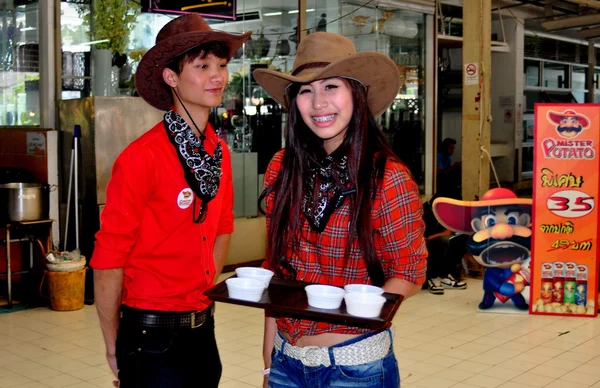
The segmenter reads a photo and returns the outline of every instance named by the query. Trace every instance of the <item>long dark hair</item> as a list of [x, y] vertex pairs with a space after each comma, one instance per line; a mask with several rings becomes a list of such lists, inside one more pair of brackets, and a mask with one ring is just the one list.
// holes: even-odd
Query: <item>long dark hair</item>
[[[392, 160], [400, 162], [395, 156], [367, 105], [367, 90], [360, 82], [349, 79], [345, 79], [352, 93], [353, 103], [353, 114], [344, 139], [340, 147], [347, 154], [349, 180], [351, 185], [356, 188], [356, 192], [348, 197], [350, 204], [350, 222], [348, 243], [345, 254], [347, 260], [354, 239], [358, 239], [358, 243], [372, 283], [381, 286], [384, 282], [383, 269], [375, 251], [371, 218], [372, 204], [379, 183], [383, 177], [386, 160]], [[291, 266], [286, 256], [290, 244], [293, 250], [297, 250], [299, 237], [302, 233], [302, 206], [304, 177], [310, 162], [320, 160], [326, 153], [323, 147], [323, 141], [308, 128], [301, 117], [296, 104], [296, 98], [301, 84], [292, 84], [288, 91], [288, 103], [289, 111], [286, 129], [286, 145], [280, 170], [274, 184], [266, 188], [260, 196], [259, 203], [270, 193], [274, 193], [273, 203], [267, 240], [267, 260], [278, 276], [286, 278], [295, 278], [296, 272]], [[261, 206], [261, 213], [265, 213]]]

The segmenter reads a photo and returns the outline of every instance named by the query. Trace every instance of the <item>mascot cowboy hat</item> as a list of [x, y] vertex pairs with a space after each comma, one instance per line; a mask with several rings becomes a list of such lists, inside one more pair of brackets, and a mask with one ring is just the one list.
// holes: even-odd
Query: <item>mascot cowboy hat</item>
[[455, 232], [469, 234], [473, 233], [473, 229], [471, 223], [474, 213], [485, 208], [501, 206], [519, 206], [527, 208], [529, 213], [532, 205], [532, 199], [519, 198], [510, 190], [503, 188], [495, 188], [486, 192], [480, 201], [462, 201], [441, 197], [436, 199], [433, 204], [433, 211], [437, 219], [445, 228]]

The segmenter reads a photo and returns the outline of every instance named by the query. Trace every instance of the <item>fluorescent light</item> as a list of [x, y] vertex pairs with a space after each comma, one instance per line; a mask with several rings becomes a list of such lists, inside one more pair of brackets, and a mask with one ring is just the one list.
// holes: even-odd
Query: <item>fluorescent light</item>
[[282, 12], [271, 12], [267, 13], [264, 13], [263, 16], [277, 16], [282, 15]]
[[101, 39], [103, 40], [99, 40], [87, 42], [81, 43], [75, 46], [85, 46], [97, 44], [111, 41], [108, 39]]
[[[299, 12], [298, 10], [292, 10], [287, 12], [289, 13], [287, 14], [295, 14]], [[314, 9], [310, 8], [312, 9], [307, 9], [306, 12], [313, 12], [316, 10]]]
[[34, 27], [24, 27], [19, 30], [21, 31], [29, 31], [36, 30], [36, 28]]

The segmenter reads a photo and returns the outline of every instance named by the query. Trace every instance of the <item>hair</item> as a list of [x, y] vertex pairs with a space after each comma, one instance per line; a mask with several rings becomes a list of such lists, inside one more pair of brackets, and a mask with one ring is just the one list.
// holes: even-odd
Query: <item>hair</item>
[[454, 145], [456, 144], [456, 140], [451, 138], [445, 138], [442, 142], [439, 150], [445, 153], [447, 152], [450, 145]]
[[[348, 244], [345, 248], [345, 256], [347, 261], [352, 244], [357, 240], [372, 283], [381, 286], [385, 280], [381, 263], [376, 255], [373, 238], [374, 233], [371, 219], [372, 203], [385, 170], [385, 164], [388, 159], [401, 163], [394, 154], [368, 107], [367, 100], [367, 90], [360, 82], [350, 79], [343, 79], [348, 85], [352, 93], [353, 105], [353, 114], [343, 141], [339, 148], [347, 155], [349, 182], [357, 191], [346, 198], [350, 201], [350, 219]], [[311, 161], [315, 162], [326, 155], [322, 140], [311, 131], [301, 118], [296, 102], [297, 94], [302, 84], [290, 84], [286, 98], [288, 107], [288, 117], [286, 125], [286, 145], [281, 167], [273, 185], [266, 187], [260, 196], [259, 205], [269, 193], [274, 193], [273, 203], [267, 240], [267, 259], [277, 276], [287, 278], [295, 278], [297, 273], [286, 258], [289, 246], [294, 251], [298, 248], [303, 224], [301, 205], [304, 193], [304, 178]], [[261, 213], [266, 214], [265, 210], [260, 206]]]
[[205, 59], [210, 53], [219, 58], [225, 59], [229, 61], [231, 57], [229, 46], [223, 42], [219, 41], [214, 41], [195, 46], [174, 58], [165, 66], [179, 75], [183, 70], [184, 66], [198, 58]]

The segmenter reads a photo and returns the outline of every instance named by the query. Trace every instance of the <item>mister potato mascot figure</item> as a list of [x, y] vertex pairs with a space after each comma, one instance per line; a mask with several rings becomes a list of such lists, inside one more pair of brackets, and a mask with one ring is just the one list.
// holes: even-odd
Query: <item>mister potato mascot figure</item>
[[531, 235], [531, 220], [532, 200], [519, 198], [510, 190], [503, 188], [495, 188], [486, 192], [480, 201], [460, 201], [448, 198], [437, 198], [433, 204], [433, 212], [440, 223], [451, 231], [470, 235], [467, 244], [467, 249], [478, 263], [485, 267], [483, 282], [484, 296], [478, 307], [483, 310], [491, 308], [497, 299], [504, 303], [510, 299], [519, 310], [527, 310], [528, 306], [522, 293], [523, 289], [529, 284], [529, 269], [521, 267], [523, 263], [530, 258]]

